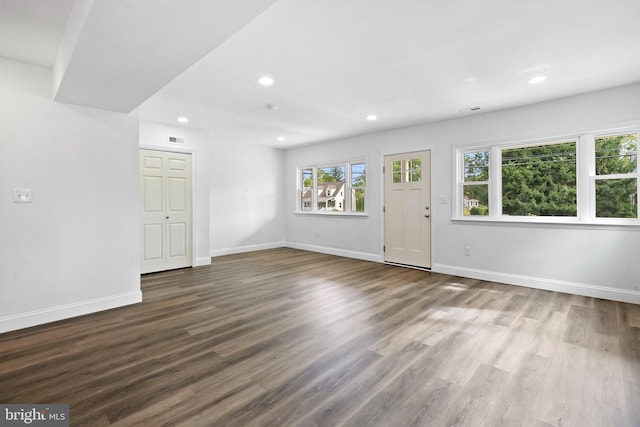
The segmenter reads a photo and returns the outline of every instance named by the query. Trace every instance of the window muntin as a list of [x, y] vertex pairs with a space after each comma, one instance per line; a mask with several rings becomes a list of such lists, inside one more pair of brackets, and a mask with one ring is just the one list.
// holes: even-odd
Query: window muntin
[[[457, 180], [454, 218], [471, 218], [478, 214], [477, 219], [516, 221], [618, 224], [640, 225], [637, 190], [640, 185], [637, 152], [638, 129], [632, 131], [584, 134], [577, 137], [551, 140], [540, 140], [517, 144], [497, 144], [457, 150]], [[492, 210], [482, 217], [480, 208], [484, 201]], [[527, 205], [528, 201], [536, 202]]]
[[531, 145], [513, 148], [502, 148], [501, 153], [502, 215], [517, 216], [562, 216], [575, 217], [577, 213], [577, 174], [576, 141], [564, 141], [549, 144]]
[[637, 134], [632, 132], [624, 134], [601, 136], [594, 139], [594, 149], [595, 175], [594, 179], [595, 195], [595, 218], [638, 218], [638, 170], [637, 147]]
[[489, 215], [489, 150], [463, 152], [463, 181], [462, 192], [463, 216]]
[[298, 212], [327, 213], [358, 214], [365, 213], [366, 179], [366, 162], [360, 161], [356, 162], [343, 162], [326, 165], [300, 168], [298, 174]]
[[422, 168], [420, 157], [415, 159], [398, 160], [393, 162], [393, 183], [421, 182]]

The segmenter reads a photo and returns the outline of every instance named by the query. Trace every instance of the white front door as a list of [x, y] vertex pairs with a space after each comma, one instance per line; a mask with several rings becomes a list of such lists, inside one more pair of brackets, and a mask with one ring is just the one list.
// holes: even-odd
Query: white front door
[[191, 155], [150, 150], [140, 150], [139, 164], [142, 220], [141, 231], [141, 272], [146, 273], [192, 266], [192, 248]]
[[430, 171], [430, 151], [397, 154], [385, 156], [384, 165], [384, 256], [385, 262], [397, 263], [425, 268], [431, 268], [431, 247], [430, 232], [431, 224]]

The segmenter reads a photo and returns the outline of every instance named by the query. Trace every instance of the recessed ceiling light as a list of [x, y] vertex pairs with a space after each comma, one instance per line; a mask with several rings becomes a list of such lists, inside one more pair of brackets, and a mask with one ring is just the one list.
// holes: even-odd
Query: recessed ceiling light
[[181, 123], [185, 124], [189, 122], [189, 119], [187, 117], [181, 116], [177, 118], [177, 120], [180, 124]]
[[547, 77], [543, 75], [541, 75], [530, 78], [528, 81], [529, 84], [538, 84], [544, 82], [547, 78]]
[[280, 136], [276, 138], [278, 139], [276, 140], [283, 142], [281, 141], [285, 141], [285, 137], [281, 136]]
[[259, 84], [265, 86], [269, 86], [273, 85], [274, 81], [274, 80], [272, 77], [268, 76], [263, 76], [258, 79]]
[[377, 120], [377, 116], [372, 114], [371, 114], [367, 116], [366, 115], [366, 119], [369, 121], [373, 121]]

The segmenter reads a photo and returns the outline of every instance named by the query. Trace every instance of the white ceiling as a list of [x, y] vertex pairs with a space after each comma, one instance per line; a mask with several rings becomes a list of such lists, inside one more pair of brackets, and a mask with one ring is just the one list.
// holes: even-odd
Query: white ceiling
[[245, 0], [233, 2], [226, 0], [112, 0], [81, 0], [76, 2], [69, 19], [59, 55], [60, 59], [55, 65], [55, 100], [129, 113], [186, 69], [217, 47], [277, 0]]
[[52, 68], [54, 63], [70, 11], [74, 0], [0, 0], [0, 57], [9, 58], [32, 64]]
[[[212, 51], [175, 78], [139, 107], [140, 118], [176, 124], [179, 114], [190, 118], [189, 126], [206, 129], [221, 143], [248, 143], [285, 147], [374, 131], [512, 107], [640, 81], [640, 0], [539, 0], [534, 2], [487, 0], [279, 0], [269, 7], [270, 1], [262, 2], [254, 16], [237, 14], [239, 7], [225, 7], [222, 0], [203, 20], [202, 0], [181, 0], [180, 20], [166, 30], [178, 40], [186, 33], [207, 38], [211, 28], [234, 18], [235, 26], [211, 46]], [[45, 65], [53, 63], [44, 43], [21, 43], [26, 33], [19, 32], [21, 14], [12, 12], [17, 4], [31, 13], [31, 29], [34, 34], [47, 27], [51, 34], [48, 43], [61, 42], [52, 22], [35, 18], [51, 15], [52, 3], [60, 5], [59, 14], [68, 8], [69, 0], [0, 0], [0, 24], [12, 23], [12, 28], [0, 30], [0, 55]], [[157, 57], [141, 48], [154, 42], [153, 30], [159, 28], [156, 13], [136, 16], [136, 27], [130, 26], [106, 43], [84, 36], [83, 62], [73, 71], [91, 81], [97, 70], [86, 63], [119, 59], [118, 50], [127, 50], [127, 43], [134, 43], [141, 58]], [[154, 61], [129, 70], [118, 81], [121, 92], [135, 91], [145, 74], [172, 66]], [[183, 69], [195, 61], [182, 61], [181, 44], [163, 42], [163, 57], [178, 59]], [[117, 28], [115, 15], [94, 15], [93, 28]], [[277, 80], [271, 88], [257, 85], [257, 78], [267, 73]], [[538, 73], [547, 75], [549, 80], [539, 85], [528, 85], [527, 80]], [[481, 106], [480, 112], [461, 114], [460, 110]], [[373, 123], [365, 120], [367, 114], [375, 114], [380, 118]], [[268, 111], [266, 104], [278, 105], [278, 111]], [[150, 0], [131, 0], [123, 3], [133, 5]], [[93, 0], [102, 7], [110, 0]], [[16, 44], [3, 41], [11, 35]], [[285, 142], [275, 140], [284, 135]]]

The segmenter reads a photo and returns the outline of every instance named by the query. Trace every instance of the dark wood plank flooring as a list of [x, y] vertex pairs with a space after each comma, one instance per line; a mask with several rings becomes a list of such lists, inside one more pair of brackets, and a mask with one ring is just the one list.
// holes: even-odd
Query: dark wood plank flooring
[[640, 306], [486, 282], [289, 249], [272, 250], [214, 258], [212, 266], [145, 275], [142, 280], [144, 303], [0, 335], [0, 403], [69, 403], [72, 425], [77, 426], [454, 426], [640, 426]]

